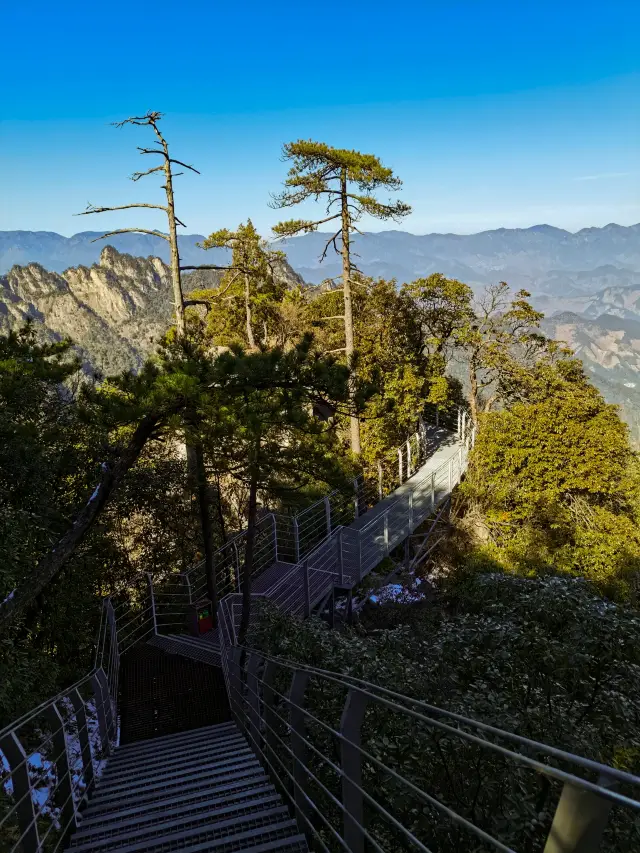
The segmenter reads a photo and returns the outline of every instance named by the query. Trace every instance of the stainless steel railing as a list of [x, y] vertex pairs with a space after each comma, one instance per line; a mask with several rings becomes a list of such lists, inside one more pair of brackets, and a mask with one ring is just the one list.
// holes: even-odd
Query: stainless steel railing
[[[634, 851], [640, 842], [640, 778], [393, 691], [358, 678], [276, 658], [253, 649], [232, 648], [227, 655], [226, 669], [232, 712], [257, 754], [288, 800], [313, 849], [361, 852], [418, 850], [430, 853], [456, 851], [544, 851], [548, 853], [594, 853], [599, 850]], [[512, 812], [505, 815], [505, 800]]]
[[64, 848], [71, 832], [76, 828], [80, 811], [88, 799], [118, 738], [117, 700], [120, 652], [118, 645], [116, 620], [111, 600], [104, 602], [93, 668], [85, 677], [61, 693], [32, 710], [0, 731], [0, 837], [0, 849], [5, 853], [53, 853]]

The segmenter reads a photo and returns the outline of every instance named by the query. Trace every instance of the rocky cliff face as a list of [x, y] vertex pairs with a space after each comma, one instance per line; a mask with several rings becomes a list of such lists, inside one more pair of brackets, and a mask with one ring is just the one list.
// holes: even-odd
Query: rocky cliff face
[[50, 339], [72, 338], [87, 370], [94, 368], [106, 374], [129, 368], [138, 368], [171, 322], [172, 301], [168, 267], [158, 258], [142, 259], [123, 254], [108, 246], [102, 250], [99, 262], [90, 267], [69, 268], [61, 274], [48, 271], [38, 264], [13, 267], [6, 276], [0, 276], [0, 332], [22, 325], [27, 318], [32, 318]]
[[[103, 248], [98, 262], [90, 267], [82, 266], [68, 268], [61, 273], [51, 272], [36, 263], [14, 267], [5, 275], [0, 277], [0, 334], [21, 325], [31, 317], [50, 339], [57, 340], [67, 337], [73, 339], [87, 372], [95, 370], [107, 375], [126, 369], [137, 369], [154, 350], [159, 339], [171, 324], [173, 317], [173, 298], [169, 267], [158, 257], [139, 258], [119, 252], [111, 246]], [[183, 283], [185, 294], [195, 289], [216, 287], [223, 273], [212, 271], [195, 271], [184, 276]], [[305, 282], [284, 262], [276, 272], [290, 286]]]

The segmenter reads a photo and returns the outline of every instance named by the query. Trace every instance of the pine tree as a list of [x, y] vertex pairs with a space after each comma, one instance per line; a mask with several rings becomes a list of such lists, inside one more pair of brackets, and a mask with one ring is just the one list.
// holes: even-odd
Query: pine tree
[[211, 234], [200, 244], [203, 249], [220, 248], [230, 249], [232, 253], [231, 263], [216, 291], [193, 291], [193, 300], [207, 302], [224, 300], [224, 311], [210, 312], [208, 316], [213, 332], [219, 343], [229, 344], [235, 339], [246, 344], [250, 350], [256, 350], [259, 345], [266, 346], [274, 340], [273, 326], [277, 319], [277, 307], [284, 297], [285, 285], [276, 278], [276, 265], [283, 260], [283, 253], [271, 250], [268, 243], [260, 236], [249, 219], [246, 224], [240, 224], [236, 231], [221, 229]]
[[[274, 196], [273, 206], [277, 208], [290, 208], [311, 199], [324, 202], [326, 216], [318, 220], [290, 220], [279, 223], [273, 229], [277, 236], [283, 238], [316, 231], [320, 225], [338, 220], [339, 227], [326, 243], [320, 260], [325, 257], [330, 245], [342, 258], [342, 280], [344, 308], [345, 351], [348, 365], [354, 375], [356, 366], [352, 294], [352, 284], [355, 267], [352, 256], [351, 233], [358, 232], [357, 223], [366, 215], [377, 219], [398, 221], [411, 212], [410, 206], [400, 201], [385, 203], [375, 197], [374, 192], [379, 189], [398, 190], [403, 183], [376, 156], [351, 150], [334, 148], [319, 142], [301, 140], [285, 144], [282, 159], [292, 161], [283, 192]], [[359, 420], [354, 412], [351, 416], [351, 448], [356, 455], [361, 452]], [[355, 396], [355, 390], [352, 384], [352, 400]]]

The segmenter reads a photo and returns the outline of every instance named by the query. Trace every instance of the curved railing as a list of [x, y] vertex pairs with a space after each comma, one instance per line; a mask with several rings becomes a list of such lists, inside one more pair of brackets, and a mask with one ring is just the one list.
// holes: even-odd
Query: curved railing
[[548, 853], [595, 853], [599, 850], [629, 852], [640, 849], [640, 778], [633, 775], [440, 708], [361, 679], [272, 657], [255, 649], [231, 649], [227, 661], [231, 706], [236, 720], [272, 778], [277, 779], [313, 849], [328, 851], [423, 851], [427, 853], [449, 853], [455, 851], [544, 851]]
[[65, 848], [69, 836], [76, 829], [78, 814], [86, 803], [118, 738], [117, 700], [120, 654], [115, 616], [111, 601], [106, 600], [103, 607], [93, 669], [86, 676], [61, 693], [32, 710], [0, 731], [0, 819], [0, 849], [5, 853], [54, 853]]
[[[40, 853], [63, 849], [118, 737], [118, 686], [120, 659], [133, 645], [159, 634], [187, 631], [191, 606], [207, 592], [202, 563], [181, 575], [154, 576], [144, 572], [126, 581], [121, 589], [104, 600], [93, 668], [83, 679], [0, 731], [0, 850], [10, 853]], [[345, 562], [349, 561], [347, 541], [342, 538], [349, 525], [401, 484], [406, 482], [433, 449], [432, 432], [422, 424], [417, 433], [365, 475], [354, 480], [353, 497], [334, 491], [294, 517], [268, 513], [260, 520], [254, 574], [258, 575], [268, 565], [281, 561], [286, 567], [268, 591], [269, 600], [286, 612], [305, 616], [334, 586], [354, 582], [363, 572], [345, 573]], [[231, 697], [228, 662], [236, 647], [241, 597], [235, 592], [242, 580], [244, 531], [232, 539], [216, 554], [216, 569], [221, 596], [219, 627], [223, 667]], [[367, 524], [358, 535], [361, 544], [381, 540], [377, 529]], [[396, 500], [381, 516], [394, 525], [400, 505]], [[384, 542], [387, 553], [395, 541], [393, 535]], [[457, 430], [465, 428], [459, 412]], [[457, 481], [463, 472], [460, 466], [453, 480]], [[392, 471], [397, 461], [397, 477]]]

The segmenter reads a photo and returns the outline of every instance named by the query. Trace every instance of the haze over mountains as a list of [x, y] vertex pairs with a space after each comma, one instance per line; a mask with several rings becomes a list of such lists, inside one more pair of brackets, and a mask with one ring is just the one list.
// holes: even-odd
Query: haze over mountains
[[[525, 287], [534, 293], [569, 296], [596, 292], [608, 286], [627, 286], [640, 283], [640, 224], [627, 227], [611, 224], [601, 228], [589, 228], [573, 233], [546, 225], [539, 225], [526, 229], [500, 229], [471, 235], [433, 234], [420, 236], [401, 231], [386, 231], [353, 236], [353, 245], [364, 274], [408, 281], [436, 270], [472, 284], [484, 284], [504, 279], [515, 287]], [[98, 261], [103, 242], [93, 242], [102, 232], [82, 232], [68, 238], [52, 232], [0, 231], [0, 275], [15, 265], [36, 261], [51, 271], [61, 272], [69, 266], [89, 265]], [[323, 263], [318, 260], [329, 234], [311, 233], [280, 243], [294, 269], [310, 284], [340, 274], [340, 260], [330, 253]], [[149, 235], [124, 234], [109, 238], [108, 242], [121, 252], [144, 257], [151, 255], [169, 260], [165, 240]], [[223, 250], [204, 251], [196, 246], [204, 236], [194, 234], [181, 236], [181, 251], [185, 264], [211, 263], [224, 256]]]
[[[608, 399], [622, 405], [624, 414], [640, 438], [640, 224], [627, 227], [611, 224], [601, 228], [587, 228], [575, 233], [542, 224], [525, 229], [499, 229], [471, 235], [433, 234], [420, 236], [401, 231], [386, 231], [353, 237], [357, 264], [364, 274], [408, 281], [437, 271], [462, 280], [477, 289], [502, 280], [531, 292], [534, 305], [545, 314], [544, 331], [571, 344]], [[163, 265], [149, 260], [138, 264], [134, 258], [169, 260], [166, 241], [150, 235], [125, 234], [108, 238], [117, 253], [102, 253], [106, 241], [95, 241], [103, 232], [83, 232], [68, 238], [51, 232], [0, 231], [0, 328], [7, 328], [26, 316], [33, 316], [56, 334], [82, 335], [86, 355], [86, 342], [99, 340], [99, 324], [107, 324], [99, 367], [139, 363], [168, 320], [168, 283]], [[340, 260], [330, 251], [324, 263], [318, 261], [329, 234], [311, 233], [279, 243], [294, 270], [309, 284], [341, 274]], [[181, 236], [183, 264], [226, 263], [226, 250], [203, 251], [196, 246], [204, 235]], [[117, 252], [133, 256], [119, 259]]]

